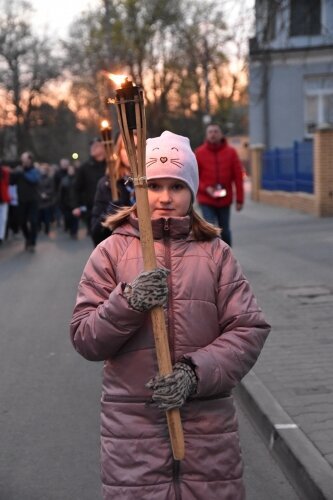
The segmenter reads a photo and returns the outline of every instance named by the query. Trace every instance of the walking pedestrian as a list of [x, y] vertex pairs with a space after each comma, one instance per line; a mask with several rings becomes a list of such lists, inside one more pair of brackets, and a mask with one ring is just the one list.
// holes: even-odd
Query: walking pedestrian
[[39, 230], [44, 230], [45, 235], [48, 235], [50, 230], [50, 225], [52, 220], [53, 210], [55, 198], [55, 189], [54, 180], [50, 174], [50, 168], [48, 163], [43, 163], [38, 167], [41, 174], [39, 185], [39, 215], [38, 219], [39, 225]]
[[236, 211], [242, 210], [244, 201], [243, 169], [237, 153], [235, 149], [229, 145], [219, 125], [215, 124], [209, 124], [206, 129], [206, 138], [205, 143], [200, 146], [195, 150], [199, 171], [199, 186], [197, 199], [203, 215], [206, 221], [217, 225], [222, 229], [221, 237], [230, 247], [232, 244], [232, 238], [230, 222], [231, 207], [234, 199], [236, 199]]
[[106, 171], [105, 149], [103, 144], [99, 138], [94, 138], [90, 145], [90, 156], [89, 160], [81, 165], [77, 170], [76, 183], [76, 205], [73, 211], [73, 215], [79, 218], [83, 218], [87, 227], [88, 234], [91, 235], [91, 216], [97, 184], [100, 178], [104, 176]]
[[[61, 158], [58, 165], [56, 165], [53, 177], [54, 183], [54, 188], [57, 196], [59, 192], [61, 182], [64, 177], [67, 176], [69, 166], [71, 165], [69, 158]], [[63, 225], [65, 231], [70, 230], [66, 226], [66, 222], [65, 215], [63, 214], [59, 205], [59, 199], [56, 195], [55, 203], [53, 209], [53, 218], [55, 222], [57, 227], [59, 228]]]
[[67, 174], [61, 178], [60, 183], [58, 195], [58, 205], [64, 217], [64, 222], [65, 230], [68, 231], [72, 239], [77, 239], [79, 224], [79, 219], [72, 214], [73, 210], [76, 204], [76, 197], [75, 184], [76, 170], [73, 165], [69, 165], [67, 169]]
[[32, 153], [27, 151], [21, 155], [21, 165], [17, 167], [13, 173], [13, 182], [17, 185], [17, 189], [19, 206], [19, 214], [20, 224], [25, 240], [25, 249], [30, 252], [34, 252], [37, 240], [38, 224], [39, 192], [39, 183], [41, 175], [39, 171], [34, 165]]
[[[158, 269], [144, 272], [136, 205], [120, 210], [106, 219], [105, 224], [114, 232], [92, 252], [84, 269], [71, 322], [71, 337], [76, 350], [89, 361], [105, 361], [101, 407], [101, 450], [103, 499], [187, 500], [222, 499], [244, 500], [245, 496], [242, 478], [242, 462], [232, 390], [255, 363], [270, 330], [250, 286], [230, 248], [219, 238], [220, 230], [203, 220], [194, 210], [193, 204], [198, 188], [198, 174], [197, 163], [187, 138], [165, 131], [160, 137], [148, 139], [146, 147], [148, 194]], [[157, 305], [164, 306], [174, 373], [166, 376], [157, 376], [157, 365], [149, 310]], [[185, 438], [185, 458], [181, 462], [173, 460], [168, 434], [165, 410], [180, 408]]]
[[69, 166], [71, 164], [69, 159], [67, 158], [61, 158], [59, 162], [59, 166], [57, 166], [55, 171], [54, 174], [54, 182], [56, 191], [58, 191], [58, 190], [60, 186], [61, 179], [67, 175]]

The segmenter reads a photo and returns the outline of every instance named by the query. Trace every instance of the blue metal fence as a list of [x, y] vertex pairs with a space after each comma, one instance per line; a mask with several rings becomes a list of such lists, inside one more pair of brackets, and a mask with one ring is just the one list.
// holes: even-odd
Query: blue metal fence
[[263, 157], [262, 182], [262, 188], [268, 190], [299, 191], [313, 193], [313, 145], [311, 140], [307, 142], [294, 142], [293, 148], [277, 148], [273, 150], [265, 151]]

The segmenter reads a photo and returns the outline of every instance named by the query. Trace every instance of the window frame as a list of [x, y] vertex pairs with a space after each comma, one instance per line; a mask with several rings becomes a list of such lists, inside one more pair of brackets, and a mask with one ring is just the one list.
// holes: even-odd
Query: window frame
[[[309, 0], [290, 0], [289, 7], [289, 37], [312, 36], [320, 36], [322, 32], [322, 19], [323, 11], [322, 0], [312, 0], [314, 6], [309, 6]], [[312, 25], [314, 21], [314, 16], [315, 12], [318, 16], [318, 26]], [[302, 19], [303, 22], [298, 22], [300, 18], [305, 11], [306, 17]], [[303, 28], [302, 32], [299, 31]], [[302, 10], [300, 13], [300, 8]], [[303, 21], [308, 21], [306, 23]], [[313, 9], [317, 9], [316, 11]]]
[[[333, 97], [333, 85], [331, 88], [321, 89], [320, 88], [316, 89], [306, 89], [304, 96], [304, 127], [305, 137], [309, 138], [313, 137], [314, 132], [309, 132], [308, 128], [309, 124], [307, 113], [307, 97], [316, 97], [317, 99], [316, 120], [315, 124], [316, 128], [320, 125], [326, 123], [325, 118], [324, 120], [325, 114], [325, 110], [324, 97], [329, 95]], [[332, 123], [328, 122], [329, 124], [333, 126], [333, 120]]]

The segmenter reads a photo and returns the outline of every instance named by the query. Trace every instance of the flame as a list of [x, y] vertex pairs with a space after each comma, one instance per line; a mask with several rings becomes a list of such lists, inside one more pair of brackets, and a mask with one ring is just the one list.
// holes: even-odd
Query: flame
[[127, 75], [120, 75], [109, 73], [108, 76], [108, 78], [112, 81], [118, 86], [119, 86], [126, 81], [127, 77], [128, 79]]
[[109, 124], [108, 120], [104, 119], [105, 120], [102, 120], [101, 124], [101, 128], [104, 129], [105, 129], [109, 128]]

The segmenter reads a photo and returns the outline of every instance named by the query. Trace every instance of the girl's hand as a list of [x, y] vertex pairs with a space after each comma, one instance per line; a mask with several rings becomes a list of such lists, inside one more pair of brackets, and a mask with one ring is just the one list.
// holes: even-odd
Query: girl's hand
[[123, 294], [130, 306], [134, 309], [141, 312], [149, 310], [156, 306], [162, 306], [166, 305], [168, 296], [167, 277], [169, 273], [168, 269], [158, 268], [157, 269], [140, 273], [136, 279], [131, 284], [124, 284], [123, 289]]
[[167, 411], [172, 409], [181, 407], [191, 394], [195, 393], [197, 386], [197, 378], [194, 370], [186, 363], [179, 362], [174, 365], [172, 374], [165, 376], [158, 376], [151, 379], [146, 385], [146, 387], [153, 390], [152, 400], [148, 402], [148, 406], [155, 406], [163, 410]]

